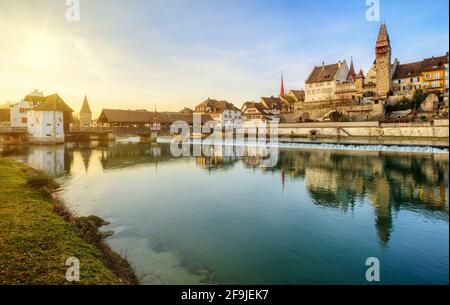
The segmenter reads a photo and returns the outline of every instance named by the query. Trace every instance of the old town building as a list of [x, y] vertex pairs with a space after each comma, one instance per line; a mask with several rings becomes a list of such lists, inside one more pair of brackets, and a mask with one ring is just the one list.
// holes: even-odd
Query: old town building
[[210, 115], [219, 125], [220, 129], [231, 128], [237, 128], [242, 122], [241, 111], [232, 104], [226, 101], [220, 101], [213, 99], [208, 98], [208, 99], [195, 107], [195, 113], [204, 114]]

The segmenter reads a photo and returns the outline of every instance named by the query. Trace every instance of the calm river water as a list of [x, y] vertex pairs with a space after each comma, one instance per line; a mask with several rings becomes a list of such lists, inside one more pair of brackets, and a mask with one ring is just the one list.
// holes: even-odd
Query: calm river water
[[221, 149], [216, 150], [213, 157], [195, 157], [173, 158], [167, 145], [151, 144], [111, 144], [104, 146], [93, 143], [49, 146], [3, 147], [3, 155], [12, 157], [54, 174], [62, 185], [60, 195], [78, 215], [97, 215], [112, 223], [103, 229], [116, 232], [108, 241], [115, 250], [127, 256], [146, 283], [183, 284], [209, 283], [232, 284], [365, 284], [366, 258], [377, 257], [381, 264], [381, 284], [414, 284], [449, 283], [449, 157], [442, 154], [412, 154], [286, 149], [280, 151], [278, 163], [275, 168], [261, 168], [259, 156], [224, 157]]

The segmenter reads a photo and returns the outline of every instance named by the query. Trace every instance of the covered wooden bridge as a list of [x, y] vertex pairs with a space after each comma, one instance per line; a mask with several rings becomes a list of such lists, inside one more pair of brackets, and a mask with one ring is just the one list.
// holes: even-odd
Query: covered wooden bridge
[[[108, 109], [103, 109], [97, 122], [99, 127], [111, 129], [117, 135], [127, 135], [150, 136], [153, 132], [157, 132], [161, 134], [170, 134], [170, 128], [172, 124], [179, 121], [186, 122], [189, 126], [193, 127], [193, 114], [186, 112], [152, 112], [145, 110], [130, 110]], [[201, 124], [213, 120], [210, 115], [201, 114]]]

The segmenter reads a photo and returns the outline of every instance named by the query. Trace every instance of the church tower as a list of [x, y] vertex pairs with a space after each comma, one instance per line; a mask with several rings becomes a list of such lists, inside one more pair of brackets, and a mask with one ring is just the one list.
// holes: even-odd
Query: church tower
[[284, 82], [284, 78], [283, 73], [282, 71], [281, 78], [281, 84], [280, 93], [280, 97], [284, 97], [285, 95]]
[[87, 96], [85, 96], [79, 115], [80, 125], [80, 127], [90, 127], [92, 122], [92, 114], [87, 98]]
[[388, 93], [391, 89], [391, 50], [390, 39], [387, 30], [386, 25], [382, 24], [379, 32], [376, 44], [376, 61], [375, 59], [377, 94], [382, 97], [386, 97]]

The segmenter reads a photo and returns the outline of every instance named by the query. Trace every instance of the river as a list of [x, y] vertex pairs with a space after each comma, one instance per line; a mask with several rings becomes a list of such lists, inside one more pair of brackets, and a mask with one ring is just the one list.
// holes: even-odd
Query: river
[[246, 153], [241, 157], [224, 155], [225, 147], [216, 149], [211, 157], [173, 157], [167, 144], [75, 144], [70, 143], [59, 146], [3, 146], [0, 153], [53, 174], [61, 185], [59, 195], [78, 216], [98, 215], [111, 223], [102, 229], [116, 232], [108, 241], [113, 249], [126, 256], [146, 284], [189, 284], [208, 283], [231, 284], [366, 284], [366, 258], [373, 257], [380, 259], [382, 284], [448, 284], [449, 272], [449, 159], [447, 154], [437, 154], [280, 148], [276, 165], [270, 168], [260, 167], [261, 159], [257, 153]]

